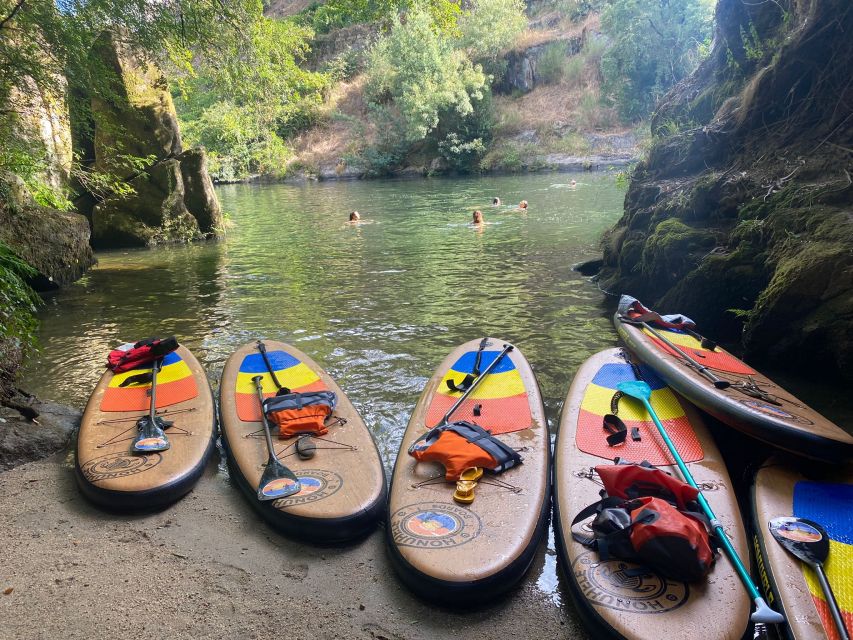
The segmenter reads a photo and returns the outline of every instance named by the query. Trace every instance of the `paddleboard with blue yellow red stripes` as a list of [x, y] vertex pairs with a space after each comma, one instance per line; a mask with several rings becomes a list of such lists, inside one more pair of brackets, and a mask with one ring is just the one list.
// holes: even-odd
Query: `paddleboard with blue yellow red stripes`
[[[554, 522], [559, 558], [580, 612], [593, 637], [637, 640], [686, 637], [686, 629], [702, 629], [687, 636], [739, 640], [748, 626], [751, 603], [729, 561], [719, 558], [706, 581], [692, 585], [673, 581], [637, 565], [613, 558], [606, 561], [571, 537], [571, 523], [578, 512], [600, 499], [601, 484], [592, 468], [613, 463], [614, 458], [635, 462], [647, 460], [679, 478], [679, 471], [651, 419], [638, 401], [628, 397], [614, 399], [618, 382], [642, 379], [652, 388], [651, 404], [742, 558], [747, 556], [747, 540], [731, 481], [719, 451], [696, 409], [671, 390], [651, 368], [639, 364], [623, 349], [609, 349], [589, 357], [576, 374], [564, 404], [554, 452]], [[612, 412], [614, 405], [629, 431], [625, 443], [608, 446], [602, 417]], [[630, 430], [637, 426], [641, 441], [633, 441]]]
[[853, 631], [853, 506], [853, 466], [844, 466], [820, 470], [784, 459], [780, 456], [767, 462], [757, 473], [752, 493], [754, 543], [761, 556], [759, 564], [760, 579], [769, 601], [775, 602], [786, 615], [785, 635], [792, 640], [836, 640], [840, 637], [833, 623], [828, 606], [814, 571], [785, 551], [774, 539], [768, 528], [768, 522], [775, 517], [792, 516], [809, 519], [822, 525], [829, 537], [830, 549], [824, 568], [848, 630]]
[[[481, 338], [456, 347], [443, 361], [428, 382], [403, 434], [391, 485], [386, 535], [395, 569], [405, 584], [424, 598], [459, 606], [490, 601], [517, 583], [527, 571], [544, 532], [549, 501], [549, 475], [550, 441], [541, 395], [531, 367], [517, 347], [506, 353], [450, 419], [474, 421], [521, 454], [524, 463], [495, 476], [486, 472], [476, 485], [474, 503], [463, 505], [453, 501], [454, 484], [444, 481], [444, 468], [437, 462], [418, 462], [406, 452], [415, 439], [437, 424], [462, 394], [446, 385], [450, 379], [458, 386], [474, 369]], [[491, 365], [508, 343], [488, 337], [481, 356], [480, 372]]]
[[853, 436], [833, 423], [795, 396], [721, 347], [711, 350], [702, 347], [699, 340], [679, 330], [654, 327], [657, 332], [691, 359], [731, 386], [725, 389], [717, 389], [711, 381], [686, 363], [685, 358], [645, 328], [621, 322], [618, 313], [613, 320], [620, 337], [637, 358], [653, 369], [664, 382], [692, 403], [728, 425], [766, 443], [797, 455], [833, 463], [853, 460]]
[[333, 379], [312, 359], [294, 347], [277, 341], [268, 340], [264, 342], [271, 367], [279, 384], [295, 392], [328, 390], [337, 394], [337, 407], [327, 423], [328, 434], [308, 439], [316, 446], [314, 458], [301, 460], [295, 450], [297, 438], [281, 439], [273, 432], [274, 449], [281, 463], [291, 468], [300, 480], [301, 491], [289, 497], [267, 502], [257, 501], [257, 488], [268, 457], [261, 419], [261, 409], [254, 378], [260, 375], [264, 398], [273, 397], [279, 390], [258, 348], [257, 341], [240, 346], [226, 361], [220, 384], [220, 411], [221, 429], [231, 477], [263, 518], [282, 532], [307, 542], [328, 544], [347, 542], [364, 536], [373, 530], [384, 513], [386, 490], [384, 469], [371, 433], [356, 409]]
[[[196, 397], [199, 392], [198, 385], [190, 367], [177, 351], [165, 356], [158, 374], [156, 400], [158, 409], [190, 400]], [[129, 379], [139, 375], [151, 374], [151, 366], [145, 366], [112, 376], [101, 400], [100, 409], [106, 412], [117, 412], [133, 410], [145, 410], [149, 407], [151, 383], [145, 382], [140, 384], [128, 383]]]
[[176, 351], [166, 356], [157, 377], [156, 404], [157, 415], [174, 424], [165, 431], [171, 447], [163, 452], [140, 454], [131, 453], [131, 444], [137, 433], [137, 420], [149, 412], [151, 382], [120, 386], [133, 376], [150, 373], [151, 367], [140, 367], [118, 375], [108, 371], [103, 374], [87, 404], [77, 436], [76, 451], [76, 473], [78, 484], [85, 495], [97, 504], [113, 509], [124, 510], [145, 509], [164, 505], [176, 500], [189, 491], [201, 476], [212, 452], [216, 431], [214, 402], [206, 374], [199, 362], [186, 347], [180, 346]]

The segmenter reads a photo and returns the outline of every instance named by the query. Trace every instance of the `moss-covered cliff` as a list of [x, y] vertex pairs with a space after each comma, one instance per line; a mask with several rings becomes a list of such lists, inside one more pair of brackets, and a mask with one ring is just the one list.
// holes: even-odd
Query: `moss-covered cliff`
[[735, 0], [719, 0], [713, 52], [697, 71], [667, 95], [651, 123], [655, 144], [634, 173], [626, 198], [624, 216], [605, 238], [602, 283], [611, 290], [633, 293], [662, 312], [684, 312], [698, 321], [709, 334], [735, 336], [742, 329], [746, 353], [799, 364], [806, 360], [833, 367], [853, 379], [853, 80], [853, 7], [848, 0], [784, 0], [751, 4]]

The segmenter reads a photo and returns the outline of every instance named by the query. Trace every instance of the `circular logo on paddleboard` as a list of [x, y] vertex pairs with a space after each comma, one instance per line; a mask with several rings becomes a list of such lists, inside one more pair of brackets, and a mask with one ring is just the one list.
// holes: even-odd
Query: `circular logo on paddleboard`
[[335, 494], [343, 486], [343, 479], [336, 473], [328, 470], [313, 469], [301, 471], [297, 473], [302, 489], [297, 493], [275, 501], [272, 505], [277, 508], [315, 502]]
[[804, 417], [785, 411], [777, 406], [754, 399], [740, 399], [740, 402], [749, 408], [768, 416], [791, 421], [803, 424], [813, 424], [813, 422]]
[[88, 481], [94, 482], [129, 476], [144, 472], [158, 465], [162, 460], [162, 454], [154, 453], [134, 455], [122, 452], [109, 454], [90, 460], [81, 466], [81, 472]]
[[820, 541], [823, 536], [816, 528], [805, 522], [792, 518], [777, 518], [769, 523], [770, 529], [785, 538], [797, 542], [814, 543]]
[[689, 588], [686, 583], [670, 580], [646, 568], [616, 559], [600, 562], [597, 553], [586, 551], [576, 558], [573, 564], [574, 577], [582, 594], [592, 605], [639, 614], [656, 614], [665, 613], [677, 609], [689, 599]]
[[392, 535], [396, 545], [423, 548], [443, 548], [459, 546], [479, 536], [482, 524], [478, 516], [472, 511], [452, 504], [442, 503], [419, 503], [404, 507], [396, 511], [391, 517]]

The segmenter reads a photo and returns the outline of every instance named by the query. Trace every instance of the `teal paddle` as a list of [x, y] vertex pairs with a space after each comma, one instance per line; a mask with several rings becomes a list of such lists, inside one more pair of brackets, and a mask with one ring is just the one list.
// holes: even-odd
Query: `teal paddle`
[[727, 536], [722, 526], [696, 483], [674, 444], [670, 438], [650, 403], [651, 389], [645, 381], [625, 381], [617, 384], [617, 390], [625, 394], [641, 401], [655, 424], [670, 453], [675, 461], [685, 481], [691, 486], [699, 490], [698, 501], [704, 513], [708, 517], [726, 555], [734, 566], [739, 577], [756, 606], [750, 618], [753, 622], [769, 624], [780, 624], [785, 622], [784, 616], [770, 608], [761, 595]]

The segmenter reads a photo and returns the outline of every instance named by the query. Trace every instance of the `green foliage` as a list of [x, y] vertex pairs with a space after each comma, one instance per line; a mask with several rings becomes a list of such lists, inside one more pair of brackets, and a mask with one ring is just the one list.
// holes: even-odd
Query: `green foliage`
[[522, 0], [472, 0], [470, 9], [459, 17], [458, 24], [460, 33], [458, 46], [466, 50], [473, 60], [496, 61], [501, 53], [510, 47], [526, 27], [525, 5]]
[[574, 23], [584, 18], [590, 13], [599, 9], [603, 3], [603, 0], [558, 0], [555, 4], [556, 8], [563, 14], [568, 16]]
[[[568, 45], [564, 40], [548, 43], [539, 57], [536, 66], [536, 72], [545, 84], [556, 84], [562, 81], [566, 75], [566, 67], [569, 61], [567, 60], [568, 52]], [[572, 58], [573, 64], [580, 63], [580, 68], [582, 71], [583, 61], [576, 58]]]
[[430, 15], [436, 28], [448, 34], [456, 29], [456, 21], [461, 12], [460, 3], [449, 0], [424, 0], [417, 2], [413, 0], [329, 0], [321, 4], [314, 4], [304, 12], [302, 18], [319, 33], [326, 33], [332, 30], [360, 23], [383, 22], [390, 25], [397, 14], [411, 10], [417, 6], [427, 11]]
[[299, 64], [307, 50], [312, 31], [291, 21], [281, 21], [261, 17], [249, 26], [249, 46], [242, 46], [238, 40], [227, 43], [216, 54], [192, 65], [178, 68], [179, 78], [176, 106], [183, 125], [184, 137], [189, 144], [199, 144], [208, 148], [210, 173], [216, 180], [238, 180], [257, 174], [283, 176], [291, 154], [282, 138], [316, 122], [318, 110], [330, 81], [329, 75], [305, 70]]
[[5, 245], [0, 242], [0, 340], [12, 339], [22, 347], [34, 345], [35, 341], [35, 333], [38, 324], [35, 317], [36, 307], [42, 301], [26, 282], [26, 279], [35, 275], [35, 270], [19, 258]]
[[397, 19], [387, 37], [380, 38], [369, 53], [365, 92], [369, 101], [378, 105], [386, 105], [393, 102], [394, 110], [402, 120], [404, 140], [411, 142], [422, 140], [438, 126], [440, 113], [453, 111], [462, 118], [474, 112], [474, 103], [483, 98], [487, 80], [480, 66], [472, 64], [465, 52], [454, 48], [452, 41], [436, 29], [428, 12], [415, 9], [408, 13], [405, 23]]
[[603, 7], [601, 18], [601, 28], [613, 44], [603, 56], [601, 63], [605, 94], [617, 107], [622, 118], [627, 121], [640, 119], [651, 112], [658, 98], [670, 87], [690, 73], [698, 63], [701, 46], [710, 39], [714, 9], [710, 0], [682, 0], [675, 2], [664, 0], [614, 0]]

